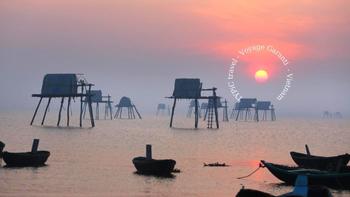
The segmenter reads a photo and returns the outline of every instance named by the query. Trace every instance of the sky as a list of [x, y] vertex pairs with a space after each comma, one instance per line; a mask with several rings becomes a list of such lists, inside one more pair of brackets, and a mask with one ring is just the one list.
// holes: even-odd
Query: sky
[[[40, 92], [43, 76], [47, 73], [82, 73], [98, 89], [118, 100], [123, 96], [130, 96], [141, 112], [155, 112], [157, 103], [161, 102], [172, 103], [163, 97], [172, 95], [175, 78], [200, 78], [204, 87], [217, 87], [219, 95], [227, 99], [231, 104], [235, 101], [228, 86], [228, 74], [232, 59], [237, 57], [241, 50], [257, 45], [272, 46], [280, 52], [289, 62], [287, 66], [283, 65], [277, 56], [266, 50], [253, 52], [246, 55], [241, 55], [235, 68], [234, 81], [238, 91], [245, 97], [255, 97], [261, 100], [271, 100], [277, 109], [277, 113], [295, 115], [310, 115], [320, 116], [324, 110], [337, 111], [350, 115], [349, 99], [350, 95], [350, 55], [350, 2], [346, 0], [319, 1], [305, 0], [296, 1], [224, 0], [131, 0], [125, 1], [105, 0], [0, 0], [0, 88], [2, 92], [0, 110], [17, 109], [33, 110], [37, 101], [31, 94]], [[287, 73], [293, 73], [293, 80], [283, 100], [276, 100], [276, 96], [284, 87]], [[268, 72], [269, 79], [261, 84], [254, 79], [254, 73], [261, 68]], [[188, 104], [185, 100], [182, 105]]]

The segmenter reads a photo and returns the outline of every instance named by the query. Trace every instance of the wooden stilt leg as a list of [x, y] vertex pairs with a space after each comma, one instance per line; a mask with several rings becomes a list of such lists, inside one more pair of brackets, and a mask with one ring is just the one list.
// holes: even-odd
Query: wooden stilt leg
[[67, 112], [67, 125], [69, 128], [70, 122], [70, 111], [71, 97], [68, 97]]
[[116, 119], [118, 118], [119, 108], [120, 107], [118, 107], [114, 116], [115, 120]]
[[91, 126], [94, 127], [95, 127], [95, 124], [93, 114], [92, 106], [91, 97], [89, 96], [88, 106], [89, 110], [90, 118], [91, 122]]
[[47, 104], [47, 105], [45, 109], [44, 115], [42, 120], [41, 125], [43, 125], [45, 120], [48, 109], [49, 106], [51, 101], [51, 97], [50, 96]]
[[239, 109], [236, 116], [236, 120], [237, 122], [240, 114], [240, 112], [241, 110]]
[[174, 112], [176, 104], [176, 98], [174, 98], [174, 102], [172, 108], [171, 114], [170, 127], [172, 127]]
[[209, 106], [208, 106], [205, 111], [204, 120], [205, 121], [207, 117]]
[[216, 96], [214, 100], [214, 110], [215, 114], [216, 128], [219, 128], [218, 111], [217, 106]]
[[198, 117], [199, 119], [198, 110], [198, 99], [195, 99], [195, 128], [198, 128]]
[[79, 123], [80, 127], [82, 127], [82, 123], [83, 111], [83, 98], [81, 95], [80, 100], [80, 122]]
[[96, 118], [94, 119], [99, 120], [99, 104], [97, 101], [96, 105], [96, 109], [95, 114], [96, 112], [95, 116]]
[[91, 85], [89, 85], [88, 96], [87, 95], [88, 101], [90, 103], [88, 103], [90, 118], [91, 123], [91, 127], [95, 127], [94, 115], [92, 110], [92, 106], [91, 97], [92, 96], [91, 93]]
[[84, 120], [86, 115], [87, 102], [84, 102], [83, 115]]
[[57, 126], [59, 126], [61, 118], [61, 113], [64, 101], [64, 98], [66, 97], [62, 97], [59, 111], [58, 119]]
[[143, 119], [142, 118], [135, 105], [133, 105], [133, 107], [138, 115], [139, 119]]
[[30, 124], [31, 126], [33, 123], [35, 118], [40, 105], [43, 97], [40, 97], [39, 103], [38, 104], [36, 108], [33, 116]]
[[113, 115], [112, 108], [110, 101], [109, 100], [108, 104], [110, 115], [110, 119], [112, 120], [113, 119]]

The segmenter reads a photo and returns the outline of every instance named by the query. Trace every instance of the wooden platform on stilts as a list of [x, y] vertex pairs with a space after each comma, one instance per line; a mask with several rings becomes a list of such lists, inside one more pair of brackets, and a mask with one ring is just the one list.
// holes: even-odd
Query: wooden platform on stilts
[[[88, 101], [89, 111], [91, 122], [91, 126], [93, 127], [95, 126], [92, 109], [91, 102], [91, 88], [93, 84], [88, 83], [82, 79], [78, 80], [78, 74], [47, 74], [44, 78], [42, 87], [41, 94], [32, 94], [32, 97], [36, 97], [40, 98], [39, 102], [36, 108], [30, 124], [31, 125], [33, 124], [39, 108], [44, 97], [49, 99], [48, 100], [41, 123], [41, 125], [44, 125], [45, 120], [48, 109], [51, 102], [52, 98], [61, 98], [61, 100], [58, 117], [57, 126], [60, 126], [61, 116], [62, 110], [64, 103], [65, 98], [68, 98], [67, 109], [67, 126], [70, 126], [70, 114], [71, 100], [75, 98], [80, 98], [80, 122], [79, 126], [82, 127], [82, 106], [84, 97]], [[80, 92], [78, 92], [78, 88], [80, 88]]]

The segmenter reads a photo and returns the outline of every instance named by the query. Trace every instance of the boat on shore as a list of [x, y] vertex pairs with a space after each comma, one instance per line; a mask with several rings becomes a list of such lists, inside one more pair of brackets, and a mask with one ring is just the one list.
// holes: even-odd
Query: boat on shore
[[287, 184], [293, 185], [295, 182], [298, 175], [303, 175], [307, 176], [310, 185], [321, 185], [337, 189], [350, 189], [350, 168], [349, 166], [345, 168], [341, 169], [342, 170], [338, 172], [330, 171], [323, 171], [315, 169], [307, 169], [299, 167], [293, 167], [282, 165], [270, 163], [262, 160], [263, 167], [266, 167], [274, 176]]
[[2, 156], [5, 163], [6, 163], [6, 167], [35, 167], [44, 166], [47, 160], [50, 155], [50, 152], [48, 151], [25, 152], [16, 152], [18, 153], [13, 152], [9, 152], [5, 151]]
[[134, 165], [137, 170], [137, 173], [143, 174], [154, 175], [169, 175], [173, 172], [176, 162], [175, 160], [169, 159], [164, 159], [160, 160], [154, 159], [149, 159], [145, 157], [135, 157], [132, 161]]
[[324, 170], [331, 171], [335, 171], [345, 167], [348, 163], [350, 159], [350, 155], [346, 153], [346, 154], [335, 156], [328, 157], [311, 155], [292, 151], [290, 154], [295, 163], [300, 167], [304, 168], [313, 169]]

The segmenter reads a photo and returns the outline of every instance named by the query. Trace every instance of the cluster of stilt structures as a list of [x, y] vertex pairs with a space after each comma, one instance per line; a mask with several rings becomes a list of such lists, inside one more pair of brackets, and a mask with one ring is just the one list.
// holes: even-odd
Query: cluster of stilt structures
[[123, 118], [122, 113], [123, 115], [123, 108], [125, 108], [129, 111], [127, 111], [127, 115], [128, 119], [134, 119], [136, 118], [135, 113], [136, 112], [138, 116], [139, 119], [142, 119], [140, 114], [137, 109], [135, 105], [132, 103], [130, 98], [125, 96], [120, 99], [119, 104], [118, 103], [115, 107], [117, 108], [116, 112], [114, 116], [114, 118], [118, 119], [122, 119]]
[[167, 105], [163, 103], [159, 103], [157, 107], [156, 116], [161, 115], [168, 115], [169, 117], [170, 113], [170, 109], [169, 105]]
[[[112, 108], [112, 104], [113, 102], [110, 95], [104, 96], [102, 95], [102, 91], [100, 90], [91, 90], [91, 102], [96, 105], [95, 116], [96, 116], [95, 119], [98, 120], [99, 120], [99, 104], [105, 104], [105, 110], [104, 119], [105, 119], [109, 116], [111, 120], [113, 119]], [[84, 117], [85, 119], [86, 108], [88, 104], [88, 102], [85, 98], [84, 103]]]
[[93, 128], [95, 125], [93, 115], [91, 98], [92, 96], [91, 91], [91, 87], [94, 85], [89, 83], [82, 76], [81, 74], [47, 74], [44, 78], [40, 94], [33, 94], [32, 97], [36, 97], [40, 98], [39, 102], [36, 108], [30, 124], [31, 126], [34, 121], [43, 98], [48, 98], [48, 100], [41, 123], [41, 125], [44, 125], [45, 120], [48, 109], [52, 99], [57, 98], [61, 99], [61, 101], [58, 116], [57, 126], [60, 126], [62, 108], [63, 108], [64, 101], [67, 97], [68, 100], [67, 105], [67, 126], [71, 125], [70, 124], [70, 113], [71, 101], [76, 98], [80, 98], [80, 127], [82, 127], [83, 105], [84, 100], [86, 100], [88, 106], [91, 124]]
[[[174, 99], [171, 114], [170, 127], [172, 127], [173, 123], [173, 118], [177, 100], [182, 99], [193, 99], [194, 101], [195, 124], [195, 128], [198, 128], [199, 110], [199, 104], [198, 100], [200, 99], [204, 99], [208, 100], [213, 99], [213, 106], [214, 106], [212, 110], [208, 115], [207, 122], [208, 120], [207, 128], [213, 128], [213, 123], [215, 119], [216, 127], [217, 128], [219, 128], [218, 114], [217, 103], [216, 105], [217, 100], [218, 96], [217, 98], [216, 92], [217, 88], [213, 87], [214, 88], [204, 89], [202, 88], [202, 84], [199, 79], [191, 79], [181, 78], [175, 80], [175, 84], [173, 93], [171, 97], [166, 97], [169, 98]], [[212, 96], [203, 96], [201, 95], [202, 91], [208, 91], [212, 92]]]
[[239, 102], [235, 103], [235, 104], [232, 110], [230, 117], [235, 119], [236, 121], [241, 120], [247, 121], [250, 120], [258, 121], [263, 120], [265, 121], [268, 120], [268, 116], [270, 113], [270, 118], [271, 122], [276, 120], [275, 110], [273, 105], [272, 105], [270, 101], [259, 101], [258, 102], [256, 98], [241, 98]]
[[343, 117], [342, 113], [341, 112], [337, 112], [333, 113], [329, 111], [324, 111], [323, 114], [323, 118], [326, 119], [331, 119], [333, 118], [338, 119], [342, 119]]

